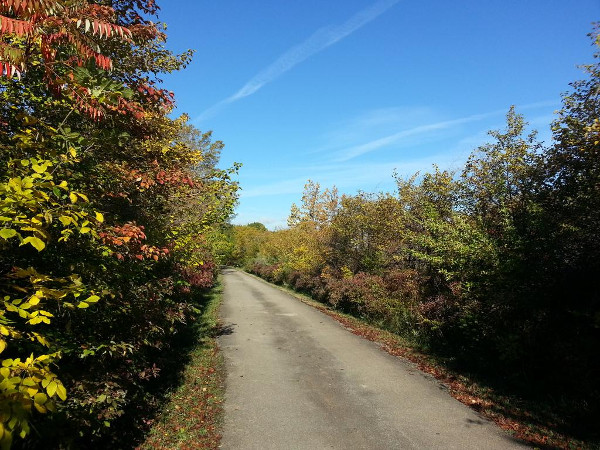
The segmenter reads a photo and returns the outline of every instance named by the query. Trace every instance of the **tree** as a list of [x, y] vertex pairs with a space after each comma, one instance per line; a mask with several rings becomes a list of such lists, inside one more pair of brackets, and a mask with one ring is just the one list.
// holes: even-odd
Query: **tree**
[[249, 227], [254, 228], [260, 231], [267, 231], [267, 229], [265, 225], [259, 222], [253, 222], [246, 225]]
[[339, 208], [332, 221], [328, 241], [328, 261], [333, 268], [340, 269], [345, 267], [353, 273], [363, 272], [378, 273], [394, 265], [394, 258], [398, 253], [402, 244], [401, 223], [401, 213], [399, 202], [392, 195], [371, 195], [362, 193], [355, 196], [343, 196]]
[[304, 187], [301, 206], [299, 207], [292, 203], [290, 215], [288, 219], [288, 226], [293, 227], [303, 224], [317, 228], [321, 228], [330, 222], [335, 212], [338, 205], [338, 192], [336, 187], [329, 189], [321, 190], [320, 184], [309, 180]]
[[516, 113], [513, 105], [506, 116], [507, 126], [506, 132], [494, 131], [488, 132], [496, 141], [480, 147], [469, 157], [462, 175], [462, 181], [465, 191], [463, 195], [464, 205], [470, 215], [480, 218], [482, 224], [489, 232], [498, 236], [509, 231], [526, 205], [530, 193], [536, 190], [534, 172], [539, 165], [541, 146], [536, 140], [535, 130], [523, 138], [526, 125], [523, 116]]
[[[190, 52], [177, 56], [163, 48], [166, 36], [144, 16], [158, 11], [154, 1], [123, 0], [110, 2], [10, 0], [0, 4], [0, 123], [0, 293], [3, 300], [0, 306], [0, 443], [5, 449], [17, 435], [30, 440], [28, 445], [41, 438], [47, 447], [79, 440], [86, 447], [96, 438], [111, 446], [107, 436], [127, 409], [149, 397], [145, 389], [150, 379], [159, 376], [161, 363], [174, 335], [197, 311], [194, 293], [213, 284], [215, 266], [207, 236], [229, 218], [237, 198], [236, 167], [224, 170], [217, 167], [221, 143], [191, 127], [186, 116], [170, 119], [173, 95], [159, 87], [159, 75], [186, 65]], [[33, 421], [38, 433], [28, 434]]]
[[[600, 251], [597, 232], [600, 225], [600, 62], [582, 67], [590, 78], [570, 84], [574, 90], [563, 97], [563, 107], [552, 127], [555, 144], [548, 149], [545, 156], [545, 177], [546, 187], [544, 191], [546, 207], [551, 213], [547, 219], [556, 226], [558, 234], [556, 238], [561, 244], [559, 265], [567, 267], [569, 272], [581, 271], [591, 275], [599, 271], [598, 258]], [[598, 47], [600, 46], [596, 29], [591, 35]], [[594, 58], [598, 60], [600, 53], [597, 48]]]

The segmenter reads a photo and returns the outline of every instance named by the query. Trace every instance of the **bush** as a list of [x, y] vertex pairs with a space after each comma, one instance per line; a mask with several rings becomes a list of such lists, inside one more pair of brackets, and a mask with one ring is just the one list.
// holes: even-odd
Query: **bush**
[[348, 313], [374, 317], [381, 315], [388, 301], [388, 295], [385, 289], [383, 280], [380, 276], [372, 275], [361, 272], [348, 278], [330, 278], [327, 285], [329, 292], [329, 303], [336, 308]]

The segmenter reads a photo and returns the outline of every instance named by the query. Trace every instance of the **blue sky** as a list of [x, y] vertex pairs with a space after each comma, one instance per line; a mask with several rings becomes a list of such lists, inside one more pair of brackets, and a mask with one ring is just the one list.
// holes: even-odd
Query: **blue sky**
[[325, 187], [336, 185], [342, 193], [394, 191], [393, 170], [406, 177], [417, 171], [428, 171], [435, 162], [442, 168], [459, 168], [472, 150], [488, 140], [486, 130], [504, 128], [504, 114], [513, 103], [546, 142], [550, 139], [549, 125], [560, 104], [560, 94], [568, 90], [568, 83], [583, 77], [576, 65], [591, 62], [594, 49], [588, 36], [593, 21], [600, 19], [599, 0], [505, 0], [501, 1], [313, 0], [223, 0], [215, 1], [163, 1], [160, 19], [168, 24], [169, 48], [175, 51], [195, 48], [194, 62], [185, 70], [165, 77], [165, 86], [176, 93], [178, 112], [187, 112], [197, 127], [225, 143], [221, 166], [244, 163], [239, 175], [242, 192], [234, 223], [262, 222], [270, 228], [285, 226], [291, 202], [299, 202], [305, 182], [310, 178]]

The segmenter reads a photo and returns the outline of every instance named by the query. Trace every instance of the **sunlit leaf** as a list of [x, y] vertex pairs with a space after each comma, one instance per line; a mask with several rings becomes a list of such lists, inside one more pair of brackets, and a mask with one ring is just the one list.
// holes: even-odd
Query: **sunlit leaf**
[[25, 238], [21, 244], [22, 245], [31, 244], [36, 250], [41, 251], [46, 247], [46, 245], [42, 240], [38, 238], [33, 236], [28, 236], [30, 237]]
[[16, 230], [7, 228], [4, 228], [0, 230], [0, 237], [7, 239], [17, 236], [18, 232], [17, 234]]

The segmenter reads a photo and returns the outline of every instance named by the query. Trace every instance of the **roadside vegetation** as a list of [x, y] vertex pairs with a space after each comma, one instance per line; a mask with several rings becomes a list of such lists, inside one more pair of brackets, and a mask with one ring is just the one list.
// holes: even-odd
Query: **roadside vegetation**
[[[503, 399], [498, 422], [529, 424], [540, 432], [532, 441], [538, 445], [561, 446], [600, 445], [600, 390], [598, 384], [600, 375], [600, 197], [600, 66], [596, 52], [594, 63], [583, 67], [586, 79], [572, 83], [552, 126], [553, 142], [541, 143], [515, 108], [508, 110], [505, 130], [490, 131], [490, 143], [475, 149], [463, 167], [455, 172], [438, 169], [406, 179], [396, 177], [397, 191], [340, 196], [335, 188], [324, 189], [312, 180], [306, 184], [301, 206], [292, 205], [288, 228], [270, 232], [260, 223], [222, 228], [212, 247], [230, 264], [239, 266], [269, 281], [291, 287], [336, 310], [375, 325], [403, 339], [420, 355], [429, 355], [455, 377], [464, 376], [489, 398]], [[596, 32], [591, 35], [597, 52], [600, 42]]]
[[[172, 355], [172, 364], [168, 365], [172, 386], [166, 394], [158, 416], [151, 421], [152, 426], [147, 433], [143, 443], [137, 447], [141, 450], [162, 449], [217, 449], [220, 443], [223, 414], [222, 404], [224, 397], [224, 369], [222, 356], [218, 348], [216, 339], [220, 332], [218, 312], [221, 303], [222, 287], [219, 283], [206, 296], [202, 314], [177, 340], [177, 353]], [[180, 372], [173, 371], [172, 367], [181, 368]]]
[[187, 66], [193, 52], [176, 55], [167, 50], [165, 30], [157, 22], [158, 5], [152, 0], [89, 1], [83, 0], [4, 0], [0, 4], [0, 299], [0, 448], [123, 448], [133, 423], [142, 432], [161, 404], [173, 359], [185, 360], [181, 338], [192, 332], [208, 332], [208, 325], [192, 325], [200, 313], [206, 314], [203, 293], [213, 285], [218, 268], [211, 252], [211, 234], [229, 219], [237, 198], [237, 183], [232, 180], [238, 166], [223, 170], [217, 167], [223, 144], [194, 128], [185, 115], [174, 117], [174, 95], [162, 87], [160, 76]]

